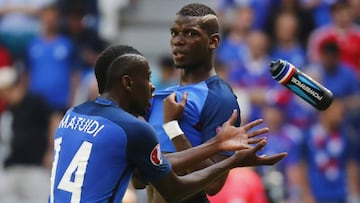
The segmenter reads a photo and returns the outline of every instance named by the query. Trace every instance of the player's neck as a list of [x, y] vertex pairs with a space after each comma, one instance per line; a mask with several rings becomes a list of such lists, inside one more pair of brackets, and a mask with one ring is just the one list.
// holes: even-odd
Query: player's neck
[[132, 101], [123, 98], [128, 98], [126, 97], [130, 96], [125, 93], [121, 93], [119, 94], [116, 92], [105, 92], [101, 94], [100, 93], [100, 97], [104, 98], [105, 99], [113, 101], [116, 104], [122, 109], [127, 112], [137, 117], [139, 116], [137, 112], [133, 111], [133, 110], [131, 107], [131, 105]]
[[206, 80], [210, 77], [214, 75], [216, 75], [215, 69], [213, 68], [211, 68], [207, 70], [201, 69], [183, 69], [181, 72], [181, 76], [180, 85], [182, 85], [195, 84]]
[[102, 99], [103, 98], [107, 100], [110, 100], [116, 104], [120, 107], [123, 108], [124, 104], [121, 104], [121, 102], [118, 97], [115, 96], [108, 92], [105, 92], [99, 95]]

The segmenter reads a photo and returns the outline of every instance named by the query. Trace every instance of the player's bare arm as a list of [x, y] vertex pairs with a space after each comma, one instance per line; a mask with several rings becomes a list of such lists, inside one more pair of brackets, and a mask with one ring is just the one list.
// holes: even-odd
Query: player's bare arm
[[[176, 103], [176, 97], [175, 93], [171, 94], [165, 99], [163, 103], [164, 111], [164, 123], [180, 119], [182, 116], [183, 111], [185, 107], [188, 94], [185, 92], [180, 102]], [[187, 173], [201, 169], [209, 166], [220, 161], [224, 160], [227, 156], [219, 154], [213, 154], [206, 159], [189, 164], [190, 162], [184, 163], [191, 167], [182, 166], [178, 167], [178, 164], [173, 165], [173, 169], [178, 173], [184, 173], [183, 169]], [[185, 150], [191, 154], [189, 155], [193, 155], [193, 152], [187, 151], [193, 147], [184, 134], [182, 134], [173, 138], [172, 141], [175, 147], [178, 152]], [[233, 144], [237, 144], [241, 143], [243, 148], [247, 148], [250, 147], [246, 144], [251, 144], [259, 142], [261, 138], [256, 139], [250, 138], [260, 134], [249, 134], [245, 131], [239, 135], [238, 140]], [[212, 183], [205, 191], [208, 195], [214, 195], [220, 191], [226, 180], [227, 173], [223, 173], [225, 174]], [[172, 160], [180, 160], [184, 155], [180, 153], [173, 153], [165, 155], [173, 162]], [[236, 121], [237, 115], [236, 110], [228, 121], [233, 125]], [[261, 123], [261, 119], [247, 126], [253, 126], [251, 128]], [[267, 132], [268, 128], [264, 128], [257, 132], [262, 134]], [[221, 134], [220, 134], [214, 138], [221, 138]], [[244, 129], [248, 130], [248, 128]], [[208, 140], [211, 142], [212, 140]]]
[[[235, 110], [234, 112], [227, 122], [224, 123], [221, 129], [215, 137], [201, 145], [194, 147], [181, 151], [174, 153], [166, 154], [166, 156], [172, 164], [172, 168], [176, 171], [183, 171], [203, 160], [208, 158], [215, 154], [225, 151], [235, 151], [244, 149], [251, 148], [247, 143], [258, 143], [266, 138], [252, 138], [254, 137], [268, 132], [269, 128], [263, 128], [250, 133], [247, 131], [260, 124], [263, 120], [257, 120], [250, 123], [244, 126], [240, 127], [234, 127], [233, 125], [237, 118], [237, 114]], [[248, 139], [244, 140], [244, 137], [248, 137]]]
[[[270, 156], [258, 156], [257, 153], [260, 150], [265, 146], [267, 140], [263, 140], [254, 146], [254, 147], [238, 151], [230, 157], [222, 161], [212, 165], [208, 167], [181, 177], [177, 176], [174, 171], [170, 172], [166, 177], [160, 180], [151, 183], [162, 195], [167, 202], [175, 202], [183, 200], [194, 194], [200, 192], [201, 190], [212, 182], [220, 177], [229, 170], [233, 168], [240, 167], [250, 166], [267, 165], [271, 165], [276, 163], [282, 159], [288, 154], [286, 152]], [[166, 187], [170, 184], [175, 187]]]
[[[252, 122], [242, 127], [234, 127], [233, 125], [237, 119], [237, 113], [238, 112], [234, 111], [231, 117], [222, 125], [221, 129], [215, 137], [201, 145], [177, 152], [164, 155], [168, 158], [172, 165], [172, 169], [176, 172], [184, 171], [202, 161], [209, 158], [215, 154], [225, 151], [235, 151], [244, 149], [251, 148], [248, 144], [253, 144], [258, 143], [266, 138], [253, 138], [259, 135], [266, 133], [270, 129], [266, 128], [262, 128], [248, 134], [248, 130], [260, 124], [263, 121], [260, 119]], [[133, 182], [138, 189], [142, 188], [141, 184], [136, 183], [138, 182]], [[133, 176], [133, 181], [136, 181], [137, 176]]]
[[[200, 150], [196, 148], [202, 148], [209, 145], [215, 145], [216, 147], [212, 154], [207, 155], [208, 157], [216, 153], [226, 151], [235, 151], [252, 147], [248, 144], [254, 144], [260, 142], [263, 138], [256, 138], [256, 136], [269, 132], [269, 129], [265, 127], [257, 130], [253, 132], [248, 132], [249, 130], [262, 123], [264, 121], [261, 119], [255, 120], [241, 127], [235, 127], [234, 124], [236, 122], [238, 114], [235, 109], [230, 117], [222, 126], [215, 137], [204, 143], [204, 146], [200, 145], [194, 148], [193, 146], [194, 150], [186, 148], [186, 152], [181, 151], [167, 155], [169, 157], [182, 157], [188, 153], [192, 155]], [[171, 121], [175, 121], [181, 118], [182, 114], [186, 101], [187, 93], [184, 93], [182, 99], [178, 104], [175, 100], [175, 92], [167, 97], [164, 101], [164, 123]], [[191, 148], [191, 146], [184, 135], [182, 134], [172, 138], [172, 141], [179, 140], [184, 140], [188, 142]], [[172, 163], [173, 168], [178, 166]], [[186, 160], [187, 163], [190, 160]]]

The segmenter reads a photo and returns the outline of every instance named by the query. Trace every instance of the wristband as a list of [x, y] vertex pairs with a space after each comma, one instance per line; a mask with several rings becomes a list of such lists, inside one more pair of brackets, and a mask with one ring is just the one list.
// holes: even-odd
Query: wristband
[[180, 127], [177, 120], [173, 120], [173, 121], [168, 122], [164, 124], [163, 123], [163, 128], [166, 133], [170, 139], [172, 139], [180, 135], [184, 134], [184, 133]]

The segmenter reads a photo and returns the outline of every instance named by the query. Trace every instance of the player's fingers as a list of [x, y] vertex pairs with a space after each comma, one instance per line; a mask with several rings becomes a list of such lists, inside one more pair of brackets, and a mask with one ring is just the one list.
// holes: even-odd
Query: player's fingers
[[174, 92], [170, 94], [170, 95], [165, 98], [165, 100], [172, 101], [172, 102], [176, 102], [176, 93]]
[[256, 144], [260, 142], [262, 140], [267, 139], [265, 138], [251, 138], [253, 139], [248, 139], [247, 143], [250, 144]]
[[249, 138], [252, 137], [267, 133], [268, 131], [269, 133], [269, 128], [265, 127], [267, 128], [262, 128], [250, 133], [248, 133], [248, 136]]
[[263, 121], [263, 119], [258, 119], [256, 120], [251, 122], [246, 124], [246, 125], [243, 126], [243, 128], [247, 131], [252, 128], [262, 123]]
[[253, 149], [257, 152], [258, 151], [262, 149], [266, 144], [267, 143], [266, 138], [261, 138], [261, 140], [257, 143]]
[[182, 95], [182, 99], [180, 103], [182, 106], [186, 106], [185, 105], [187, 101], [188, 96], [188, 92], [184, 92], [183, 97]]
[[232, 114], [231, 117], [223, 124], [232, 125], [236, 122], [238, 114], [236, 109], [234, 109]]
[[253, 148], [251, 145], [247, 144], [243, 144], [241, 145], [242, 149], [249, 149]]
[[259, 159], [259, 164], [257, 165], [271, 165], [275, 164], [287, 156], [287, 152], [281, 152], [283, 153], [274, 154], [276, 155], [266, 156], [260, 156]]

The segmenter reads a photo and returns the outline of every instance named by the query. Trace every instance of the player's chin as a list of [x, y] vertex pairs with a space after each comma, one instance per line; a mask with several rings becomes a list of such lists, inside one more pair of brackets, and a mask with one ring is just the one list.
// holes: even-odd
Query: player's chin
[[179, 58], [179, 59], [174, 58], [174, 63], [175, 67], [180, 69], [184, 69], [184, 67], [188, 66], [188, 63], [184, 57], [183, 58]]
[[178, 69], [188, 69], [186, 68], [190, 66], [186, 63], [175, 63], [175, 67]]
[[151, 104], [149, 103], [145, 108], [141, 109], [138, 113], [139, 116], [143, 116], [143, 117], [148, 114]]

